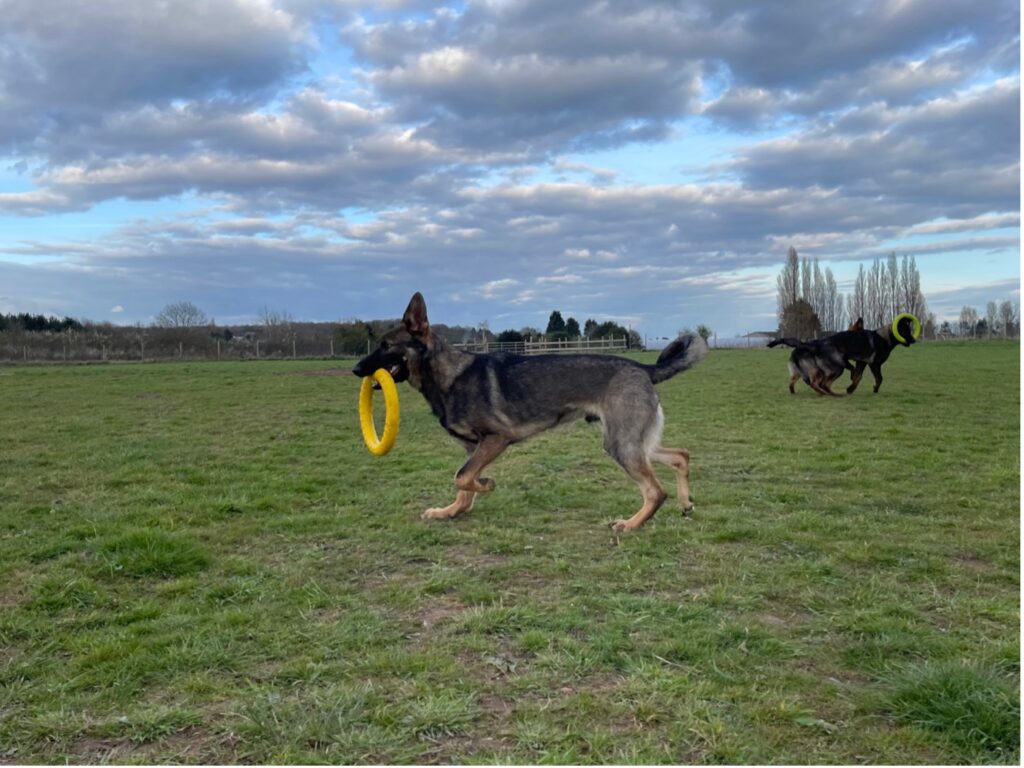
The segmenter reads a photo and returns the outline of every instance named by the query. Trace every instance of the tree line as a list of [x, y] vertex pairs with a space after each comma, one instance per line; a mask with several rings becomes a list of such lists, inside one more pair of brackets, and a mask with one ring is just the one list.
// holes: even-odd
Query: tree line
[[[181, 301], [164, 306], [150, 324], [119, 325], [27, 314], [0, 315], [0, 360], [39, 360], [62, 361], [182, 359], [230, 359], [351, 356], [365, 354], [387, 330], [398, 324], [399, 318], [374, 320], [349, 319], [336, 322], [297, 322], [288, 312], [264, 307], [258, 312], [256, 323], [220, 325], [193, 302]], [[551, 339], [627, 337], [630, 347], [642, 348], [642, 339], [637, 332], [610, 321], [600, 323], [588, 318], [582, 329], [574, 318], [563, 319], [560, 311], [553, 311], [546, 332], [529, 326], [493, 334], [485, 321], [476, 326], [432, 324], [432, 331], [451, 344]]]
[[943, 322], [940, 328], [940, 335], [949, 337], [972, 338], [1016, 337], [1020, 335], [1020, 306], [1007, 299], [1000, 302], [989, 301], [986, 306], [984, 316], [979, 315], [978, 310], [971, 306], [964, 306], [956, 323]]
[[779, 335], [810, 338], [831, 334], [845, 329], [858, 318], [862, 318], [866, 328], [884, 327], [902, 312], [909, 312], [921, 320], [925, 337], [935, 337], [935, 315], [929, 312], [921, 287], [920, 275], [914, 257], [904, 255], [901, 261], [894, 252], [884, 261], [878, 256], [867, 270], [861, 263], [851, 294], [842, 294], [830, 268], [822, 270], [817, 259], [800, 258], [795, 248], [790, 247], [782, 270], [777, 279]]
[[0, 314], [0, 332], [21, 330], [27, 332], [46, 332], [57, 333], [69, 331], [81, 331], [85, 329], [82, 323], [70, 317], [59, 318], [38, 314], [21, 313], [17, 314]]
[[878, 256], [868, 268], [861, 264], [850, 294], [841, 294], [830, 268], [821, 269], [817, 259], [800, 258], [795, 249], [790, 247], [782, 270], [777, 279], [779, 335], [811, 338], [830, 334], [846, 328], [858, 318], [863, 318], [865, 327], [870, 329], [885, 327], [899, 314], [907, 311], [920, 319], [924, 338], [970, 338], [1017, 337], [1020, 333], [1020, 306], [1008, 299], [988, 302], [982, 316], [975, 307], [963, 306], [957, 321], [938, 321], [928, 307], [921, 289], [921, 279], [914, 257], [904, 255], [901, 260], [892, 252], [884, 261]]
[[541, 340], [554, 341], [585, 339], [625, 338], [630, 348], [640, 348], [644, 345], [638, 332], [613, 321], [598, 322], [589, 317], [581, 328], [578, 321], [573, 317], [564, 318], [560, 310], [553, 310], [550, 315], [546, 329], [542, 334], [538, 329], [527, 327], [519, 330], [507, 329], [496, 336], [497, 342], [516, 342]]

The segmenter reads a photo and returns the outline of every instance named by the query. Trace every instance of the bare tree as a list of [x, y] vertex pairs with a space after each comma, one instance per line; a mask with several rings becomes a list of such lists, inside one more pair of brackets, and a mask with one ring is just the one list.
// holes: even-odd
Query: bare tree
[[996, 332], [999, 327], [999, 311], [997, 303], [994, 301], [989, 301], [986, 306], [986, 320], [989, 338]]
[[204, 312], [191, 302], [183, 301], [166, 305], [154, 319], [154, 326], [164, 328], [193, 328], [208, 325], [211, 321]]
[[839, 292], [837, 282], [830, 268], [826, 268], [824, 275], [824, 310], [827, 321], [823, 318], [823, 325], [827, 331], [836, 332], [846, 327], [843, 297]]
[[796, 249], [790, 245], [787, 254], [787, 259], [782, 271], [777, 279], [778, 291], [778, 315], [781, 328], [783, 315], [787, 307], [795, 303], [799, 298], [799, 287], [800, 283], [799, 272], [799, 259]]
[[867, 279], [863, 264], [860, 264], [852, 295], [848, 298], [847, 305], [847, 314], [851, 323], [857, 319], [865, 317], [867, 313]]
[[887, 260], [882, 289], [884, 313], [883, 322], [890, 321], [901, 312], [900, 305], [900, 275], [896, 253], [891, 251]]
[[886, 305], [884, 298], [885, 288], [885, 270], [880, 260], [877, 256], [867, 274], [864, 321], [867, 327], [876, 328], [885, 323]]
[[908, 312], [919, 318], [924, 317], [927, 313], [927, 304], [920, 286], [920, 274], [917, 268], [916, 259], [912, 256], [904, 255], [901, 270], [901, 283], [903, 290], [900, 303], [897, 307], [897, 314], [901, 312]]
[[[178, 357], [185, 355], [186, 341], [190, 349], [199, 343], [198, 329], [213, 323], [212, 319], [208, 318], [204, 312], [191, 302], [184, 301], [166, 305], [155, 317], [153, 325], [161, 330], [157, 336], [157, 340], [176, 348]], [[168, 351], [164, 348], [164, 355]]]
[[268, 344], [274, 344], [283, 342], [289, 337], [293, 321], [292, 316], [286, 311], [272, 310], [265, 305], [259, 312], [260, 323], [264, 326]]
[[922, 323], [922, 335], [928, 339], [933, 339], [937, 338], [938, 328], [937, 320], [933, 312], [928, 312], [921, 317]]
[[803, 257], [801, 267], [801, 298], [813, 306], [812, 270], [808, 258]]
[[959, 323], [960, 335], [964, 337], [969, 336], [974, 336], [978, 320], [978, 314], [976, 309], [965, 305], [961, 310], [959, 318]]
[[815, 256], [811, 266], [811, 292], [808, 300], [820, 320], [823, 331], [828, 331], [832, 329], [830, 312], [827, 303], [827, 291], [824, 276], [820, 267], [819, 260]]
[[1004, 337], [1008, 337], [1012, 335], [1014, 331], [1016, 313], [1013, 305], [1010, 300], [1005, 300], [999, 304], [999, 321], [1001, 325]]

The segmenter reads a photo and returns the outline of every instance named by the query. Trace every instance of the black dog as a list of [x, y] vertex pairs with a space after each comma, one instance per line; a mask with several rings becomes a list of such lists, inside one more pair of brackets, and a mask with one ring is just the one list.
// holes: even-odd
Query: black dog
[[668, 497], [651, 468], [651, 460], [668, 465], [676, 471], [678, 496], [685, 512], [693, 507], [689, 492], [689, 454], [687, 450], [661, 446], [663, 414], [654, 385], [694, 366], [708, 353], [706, 344], [700, 336], [682, 336], [666, 347], [654, 365], [643, 365], [627, 358], [604, 355], [545, 355], [479, 354], [453, 349], [431, 330], [423, 297], [417, 292], [410, 302], [400, 325], [384, 334], [379, 348], [359, 361], [352, 372], [363, 378], [384, 367], [397, 382], [406, 380], [425, 397], [443, 427], [465, 447], [470, 457], [456, 474], [457, 499], [446, 507], [427, 509], [422, 516], [427, 519], [449, 519], [471, 509], [477, 493], [493, 491], [496, 483], [480, 473], [510, 445], [580, 417], [602, 423], [605, 449], [638, 484], [644, 499], [642, 508], [630, 518], [613, 523], [617, 531], [634, 531], [656, 512]]
[[793, 339], [781, 339], [771, 342], [769, 346], [784, 344], [795, 346], [790, 362], [791, 377], [790, 392], [797, 377], [803, 377], [813, 389], [823, 394], [837, 394], [831, 391], [831, 385], [846, 369], [851, 371], [851, 382], [846, 391], [851, 395], [859, 384], [865, 368], [870, 367], [875, 380], [873, 392], [878, 392], [883, 380], [881, 368], [897, 346], [909, 346], [915, 342], [915, 322], [910, 316], [900, 316], [896, 321], [888, 326], [871, 331], [862, 328], [841, 332], [822, 339], [792, 345]]

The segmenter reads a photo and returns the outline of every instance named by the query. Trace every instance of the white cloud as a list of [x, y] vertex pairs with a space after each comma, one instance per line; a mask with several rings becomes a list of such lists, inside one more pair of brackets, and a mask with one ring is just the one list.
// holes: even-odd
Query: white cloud
[[[172, 0], [145, 14], [114, 0], [7, 0], [0, 36], [0, 158], [14, 183], [0, 192], [0, 259], [4, 290], [75, 313], [104, 316], [127, 295], [154, 308], [190, 295], [215, 317], [249, 316], [263, 303], [324, 316], [381, 314], [390, 296], [422, 288], [440, 298], [458, 290], [469, 323], [491, 313], [530, 321], [583, 296], [596, 314], [681, 326], [703, 312], [714, 328], [741, 312], [772, 314], [771, 282], [789, 244], [826, 261], [865, 259], [896, 247], [922, 256], [970, 249], [994, 252], [1011, 279], [1018, 275], [1019, 230], [1019, 6], [999, 0], [981, 12], [969, 0], [856, 0], [850, 3], [603, 2], [599, 0], [488, 2], [432, 10], [423, 4], [253, 0]], [[92, 210], [89, 234], [62, 225]], [[184, 212], [165, 216], [165, 202]]]

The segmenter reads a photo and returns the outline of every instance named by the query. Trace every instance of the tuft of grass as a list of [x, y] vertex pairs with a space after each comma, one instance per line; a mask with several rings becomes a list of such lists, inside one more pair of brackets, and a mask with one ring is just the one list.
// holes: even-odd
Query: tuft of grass
[[203, 569], [208, 564], [209, 559], [197, 542], [191, 537], [180, 534], [153, 529], [140, 529], [129, 531], [103, 542], [98, 550], [105, 567], [111, 574], [130, 577], [177, 577], [189, 575]]
[[969, 763], [1018, 763], [1020, 751], [1020, 698], [1019, 683], [993, 665], [974, 662], [948, 661], [930, 661], [901, 667], [882, 681], [887, 690], [883, 697], [883, 708], [896, 720], [936, 733], [960, 751], [961, 761]]

